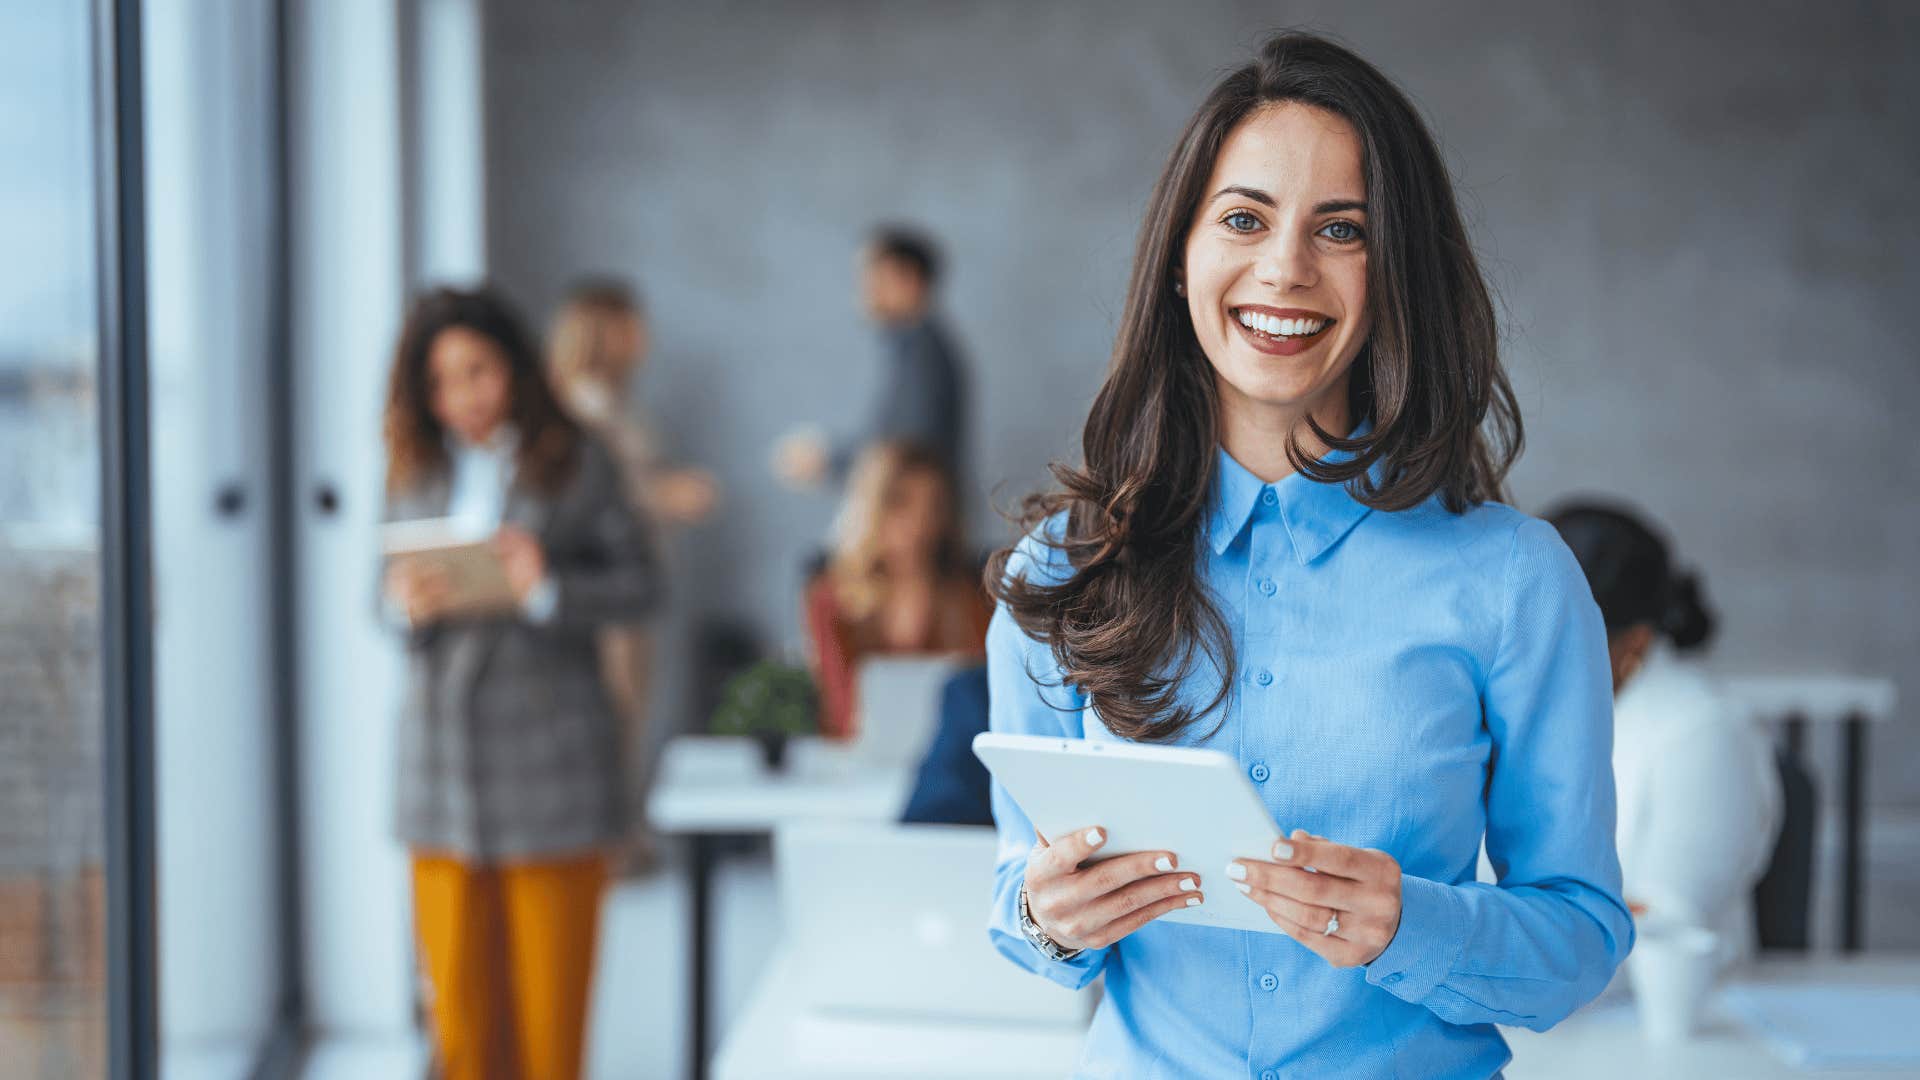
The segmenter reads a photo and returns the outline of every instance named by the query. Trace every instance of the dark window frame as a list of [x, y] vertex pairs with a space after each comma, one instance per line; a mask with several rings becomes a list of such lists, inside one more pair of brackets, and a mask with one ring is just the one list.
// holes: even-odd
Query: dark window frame
[[[153, 590], [142, 22], [140, 0], [95, 0], [93, 7], [93, 119], [97, 246], [97, 417], [100, 452], [100, 604], [107, 929], [107, 1062], [114, 1080], [151, 1080], [160, 1072], [155, 821]], [[307, 1050], [301, 940], [296, 742], [294, 489], [292, 481], [291, 412], [287, 102], [290, 59], [287, 0], [273, 4], [272, 267], [268, 394], [271, 616], [269, 655], [274, 738], [277, 935], [280, 982], [273, 1026], [259, 1047], [250, 1076], [264, 1078], [297, 1075]]]

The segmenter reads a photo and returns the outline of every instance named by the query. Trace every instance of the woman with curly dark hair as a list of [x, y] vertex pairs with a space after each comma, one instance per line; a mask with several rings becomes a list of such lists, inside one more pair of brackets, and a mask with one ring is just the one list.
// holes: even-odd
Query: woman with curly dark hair
[[394, 617], [408, 628], [409, 692], [402, 716], [397, 828], [412, 857], [416, 926], [442, 1076], [578, 1076], [600, 900], [608, 877], [608, 852], [624, 838], [619, 728], [598, 671], [597, 632], [607, 624], [632, 622], [652, 609], [660, 589], [649, 536], [622, 494], [621, 478], [608, 453], [558, 409], [532, 342], [504, 302], [490, 292], [438, 289], [416, 301], [399, 338], [387, 400], [388, 520], [444, 519], [475, 538], [491, 538], [512, 595], [510, 608], [480, 612], [454, 605], [449, 582], [418, 559], [389, 558], [384, 589]]
[[[1106, 988], [1076, 1075], [1146, 1077], [1495, 1076], [1510, 1057], [1495, 1024], [1549, 1027], [1602, 989], [1633, 940], [1614, 845], [1606, 634], [1579, 567], [1551, 527], [1496, 502], [1521, 440], [1520, 416], [1499, 359], [1494, 312], [1436, 143], [1403, 91], [1353, 52], [1310, 33], [1279, 33], [1214, 88], [1181, 134], [1149, 200], [1110, 368], [1084, 426], [1082, 465], [1056, 468], [1061, 490], [1028, 500], [1028, 537], [988, 569], [999, 607], [988, 637], [993, 730], [1209, 747], [1236, 757], [1286, 835], [1273, 849], [1221, 866], [1182, 866], [1173, 850], [1088, 861], [1108, 839], [1097, 823], [1042, 840], [1003, 790], [994, 792], [1001, 841], [991, 938], [1017, 964], [1072, 987], [1104, 974]], [[1277, 933], [1226, 930], [1157, 918], [1195, 904], [1259, 906]], [[1482, 840], [1500, 880], [1474, 880]]]

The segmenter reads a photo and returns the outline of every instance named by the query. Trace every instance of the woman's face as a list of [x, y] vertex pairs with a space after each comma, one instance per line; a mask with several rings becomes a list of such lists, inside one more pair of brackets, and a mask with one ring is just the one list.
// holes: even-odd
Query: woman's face
[[1344, 408], [1348, 371], [1367, 338], [1367, 217], [1360, 143], [1350, 124], [1334, 113], [1292, 102], [1264, 106], [1239, 123], [1224, 143], [1188, 233], [1183, 262], [1187, 304], [1198, 340], [1215, 371], [1223, 410], [1230, 418], [1269, 414], [1284, 431], [1309, 412], [1326, 421], [1319, 408], [1330, 401]]
[[889, 561], [917, 563], [931, 557], [947, 525], [946, 483], [940, 475], [930, 470], [920, 469], [905, 472], [895, 479], [886, 496], [880, 528], [880, 544]]
[[486, 443], [509, 414], [511, 402], [511, 371], [503, 351], [487, 336], [466, 327], [452, 327], [438, 333], [428, 350], [428, 382], [430, 409], [438, 422], [467, 443]]
[[609, 320], [605, 350], [607, 362], [612, 370], [602, 374], [612, 382], [622, 382], [638, 374], [645, 364], [650, 346], [647, 324], [637, 314], [623, 314]]

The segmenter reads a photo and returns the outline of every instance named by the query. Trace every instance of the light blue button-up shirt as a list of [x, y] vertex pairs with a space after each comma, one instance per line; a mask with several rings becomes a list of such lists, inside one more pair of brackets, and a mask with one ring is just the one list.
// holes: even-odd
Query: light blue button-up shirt
[[[1398, 935], [1368, 967], [1337, 969], [1289, 937], [1159, 921], [1106, 948], [1051, 962], [1020, 936], [1016, 904], [1034, 829], [1002, 787], [992, 790], [1000, 844], [989, 936], [1019, 966], [1074, 988], [1104, 974], [1106, 988], [1075, 1076], [1130, 1078], [1488, 1078], [1510, 1059], [1496, 1023], [1546, 1029], [1598, 994], [1630, 948], [1633, 936], [1614, 845], [1610, 675], [1603, 624], [1580, 568], [1550, 526], [1495, 503], [1451, 515], [1436, 498], [1404, 512], [1369, 511], [1344, 489], [1295, 475], [1267, 485], [1220, 451], [1201, 551], [1201, 571], [1231, 629], [1240, 670], [1225, 711], [1191, 724], [1177, 742], [1234, 755], [1280, 826], [1390, 853], [1404, 870]], [[992, 730], [1112, 740], [1045, 647], [1026, 636], [1003, 608], [988, 631]], [[1063, 556], [1029, 539], [1008, 572], [1056, 582], [1069, 572]], [[1209, 895], [1238, 901], [1220, 867], [1194, 867]], [[1209, 701], [1220, 677], [1210, 666], [1182, 691], [1198, 707]], [[1482, 839], [1498, 883], [1474, 880]]]

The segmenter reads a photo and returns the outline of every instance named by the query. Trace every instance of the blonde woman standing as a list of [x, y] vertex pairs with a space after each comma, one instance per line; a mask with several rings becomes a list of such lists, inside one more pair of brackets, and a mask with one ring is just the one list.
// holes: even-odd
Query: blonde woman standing
[[[621, 469], [627, 503], [651, 521], [671, 525], [696, 525], [710, 514], [717, 497], [715, 482], [706, 470], [666, 465], [651, 424], [631, 407], [631, 386], [646, 363], [651, 335], [641, 306], [629, 288], [612, 280], [589, 280], [575, 286], [556, 318], [551, 334], [549, 372], [557, 395], [571, 413], [611, 449]], [[604, 627], [599, 640], [603, 678], [625, 725], [625, 761], [629, 776], [638, 779], [648, 771], [647, 708], [654, 649], [651, 631], [640, 623]], [[630, 872], [651, 862], [645, 836], [637, 828], [627, 868]]]

